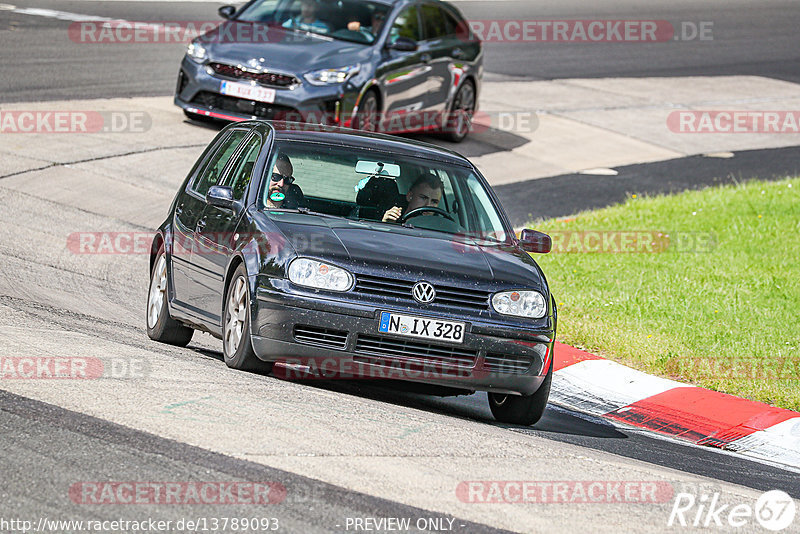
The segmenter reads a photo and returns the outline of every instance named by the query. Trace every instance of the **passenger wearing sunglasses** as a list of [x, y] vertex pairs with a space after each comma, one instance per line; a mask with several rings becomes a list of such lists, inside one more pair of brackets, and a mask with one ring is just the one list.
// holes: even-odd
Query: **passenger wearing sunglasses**
[[293, 167], [289, 157], [282, 153], [278, 157], [273, 169], [266, 201], [267, 208], [294, 209], [300, 207], [304, 207], [305, 203], [304, 195], [299, 186], [294, 183], [295, 179], [292, 175], [293, 173]]

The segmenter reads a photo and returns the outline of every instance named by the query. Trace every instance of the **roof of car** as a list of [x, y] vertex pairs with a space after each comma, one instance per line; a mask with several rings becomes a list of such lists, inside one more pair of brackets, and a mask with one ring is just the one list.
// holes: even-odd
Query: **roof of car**
[[304, 141], [364, 148], [379, 148], [393, 153], [436, 160], [463, 166], [472, 166], [468, 159], [456, 152], [431, 144], [393, 135], [366, 132], [346, 128], [326, 126], [304, 123], [276, 123], [260, 120], [255, 120], [246, 122], [274, 130], [276, 140]]

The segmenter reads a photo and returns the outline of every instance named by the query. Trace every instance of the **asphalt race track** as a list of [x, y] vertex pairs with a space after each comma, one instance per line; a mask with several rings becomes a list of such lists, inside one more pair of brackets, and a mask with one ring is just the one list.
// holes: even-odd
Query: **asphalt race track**
[[[147, 255], [134, 247], [105, 254], [75, 250], [75, 238], [86, 232], [124, 232], [145, 237], [163, 220], [175, 191], [193, 162], [218, 129], [186, 120], [170, 100], [183, 45], [68, 46], [69, 19], [15, 12], [1, 4], [0, 13], [0, 109], [56, 109], [143, 110], [153, 120], [146, 132], [86, 135], [0, 134], [0, 355], [6, 358], [47, 356], [80, 357], [103, 363], [104, 375], [93, 380], [0, 380], [0, 532], [22, 532], [2, 521], [78, 520], [191, 521], [239, 517], [277, 519], [278, 532], [391, 531], [364, 519], [410, 518], [413, 532], [652, 532], [693, 530], [668, 525], [674, 494], [719, 495], [720, 503], [752, 505], [764, 490], [779, 489], [800, 500], [800, 473], [622, 426], [550, 405], [541, 423], [529, 429], [495, 423], [483, 395], [441, 398], [424, 396], [375, 383], [328, 382], [300, 383], [226, 369], [219, 341], [199, 332], [186, 350], [153, 343], [143, 330], [148, 278]], [[673, 1], [654, 8], [647, 3], [619, 0], [598, 5], [572, 0], [568, 2], [463, 2], [458, 5], [470, 18], [638, 18], [713, 22], [731, 30], [713, 43], [683, 43], [684, 47], [612, 44], [594, 46], [497, 44], [486, 49], [487, 79], [495, 83], [573, 78], [753, 75], [800, 83], [797, 32], [800, 10], [796, 2]], [[615, 177], [552, 176], [497, 185], [517, 224], [536, 216], [559, 216], [620, 201], [628, 191], [667, 192], [719, 183], [729, 177], [777, 177], [797, 171], [797, 148], [758, 148], [731, 159], [685, 158], [619, 167]], [[469, 502], [458, 489], [463, 481], [513, 481], [653, 482], [671, 490], [656, 502], [498, 504]], [[95, 503], [80, 489], [103, 482], [270, 483], [285, 489], [285, 497], [272, 504], [149, 504]], [[217, 3], [24, 0], [12, 6], [134, 20], [216, 20]], [[497, 133], [498, 145], [465, 142], [467, 155], [499, 152], [522, 141]], [[226, 528], [173, 527], [168, 531], [243, 531], [228, 524]], [[743, 529], [717, 528], [721, 531], [763, 532], [755, 523]], [[80, 531], [79, 527], [47, 527], [43, 531]]]

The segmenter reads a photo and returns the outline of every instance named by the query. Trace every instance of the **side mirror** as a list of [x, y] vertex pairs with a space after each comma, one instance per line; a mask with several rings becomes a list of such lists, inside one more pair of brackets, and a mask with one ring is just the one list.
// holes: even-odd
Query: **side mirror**
[[225, 209], [233, 209], [234, 202], [232, 189], [227, 186], [211, 186], [206, 195], [206, 201], [209, 205]]
[[521, 231], [520, 240], [520, 245], [526, 252], [541, 253], [548, 253], [551, 251], [552, 243], [550, 236], [544, 233], [535, 230], [525, 229]]
[[227, 19], [231, 19], [236, 12], [236, 7], [231, 5], [224, 5], [218, 8], [218, 13], [222, 18]]
[[404, 37], [398, 37], [394, 42], [387, 44], [386, 48], [403, 52], [415, 52], [418, 48], [417, 42], [412, 39]]

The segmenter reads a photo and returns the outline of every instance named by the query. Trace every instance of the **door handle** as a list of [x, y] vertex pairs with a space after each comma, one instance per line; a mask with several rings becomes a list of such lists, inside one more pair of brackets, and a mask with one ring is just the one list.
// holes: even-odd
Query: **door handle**
[[421, 61], [426, 64], [430, 62], [432, 58], [431, 54], [429, 53], [422, 53], [420, 57]]
[[196, 226], [196, 230], [198, 231], [202, 231], [206, 225], [207, 221], [207, 219], [208, 218], [204, 217], [198, 221]]
[[455, 58], [460, 58], [464, 56], [464, 53], [462, 49], [460, 48], [455, 48], [452, 52], [452, 56]]

